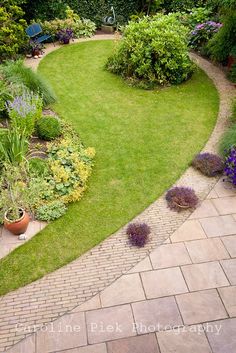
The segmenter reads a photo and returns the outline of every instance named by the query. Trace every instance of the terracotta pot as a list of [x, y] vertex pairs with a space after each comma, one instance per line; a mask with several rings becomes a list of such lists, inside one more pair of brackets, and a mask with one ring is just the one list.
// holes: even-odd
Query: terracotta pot
[[5, 213], [4, 218], [4, 224], [5, 228], [15, 235], [19, 235], [25, 233], [27, 229], [30, 219], [28, 213], [26, 213], [23, 209], [19, 208], [20, 212], [21, 210], [22, 215], [18, 220], [14, 221], [9, 220], [7, 217], [9, 210]]
[[36, 56], [40, 55], [41, 51], [40, 53], [40, 49], [32, 49], [32, 56]]
[[234, 63], [235, 65], [236, 60], [235, 56], [232, 56], [232, 55], [228, 57], [228, 60], [227, 67], [229, 71]]

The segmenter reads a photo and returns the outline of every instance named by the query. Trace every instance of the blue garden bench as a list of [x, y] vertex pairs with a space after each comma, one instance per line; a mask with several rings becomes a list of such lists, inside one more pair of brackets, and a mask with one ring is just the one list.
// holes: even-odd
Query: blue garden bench
[[31, 25], [26, 29], [26, 30], [27, 35], [36, 43], [38, 44], [42, 43], [51, 37], [51, 35], [46, 34], [39, 36], [42, 32], [42, 29], [40, 25], [41, 24], [35, 23]]

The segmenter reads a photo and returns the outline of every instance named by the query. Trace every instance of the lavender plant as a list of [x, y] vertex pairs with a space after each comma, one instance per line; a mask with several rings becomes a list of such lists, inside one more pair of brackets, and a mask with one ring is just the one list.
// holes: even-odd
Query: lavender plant
[[228, 156], [226, 158], [225, 163], [225, 167], [224, 172], [227, 177], [227, 180], [233, 184], [235, 187], [236, 185], [236, 148], [234, 147], [232, 147], [229, 152]]
[[224, 168], [224, 164], [222, 158], [214, 154], [208, 153], [202, 153], [197, 155], [194, 159], [192, 163], [192, 166], [196, 169], [200, 171], [205, 175], [209, 177], [213, 177], [223, 172]]
[[28, 136], [32, 135], [35, 125], [36, 120], [41, 116], [42, 112], [42, 98], [37, 94], [28, 91], [24, 91], [21, 96], [17, 96], [11, 101], [6, 101], [6, 105], [11, 122], [12, 128], [18, 129], [21, 131], [25, 131], [25, 134]]
[[129, 240], [132, 246], [133, 245], [138, 247], [142, 247], [147, 243], [149, 234], [151, 233], [150, 228], [147, 224], [143, 223], [130, 223], [128, 226], [126, 233], [127, 233]]
[[191, 208], [196, 208], [196, 207], [198, 203], [198, 198], [196, 195], [194, 190], [190, 188], [186, 187], [174, 187], [168, 191], [166, 195], [166, 199], [168, 204], [168, 207], [173, 210], [179, 212], [184, 209]]

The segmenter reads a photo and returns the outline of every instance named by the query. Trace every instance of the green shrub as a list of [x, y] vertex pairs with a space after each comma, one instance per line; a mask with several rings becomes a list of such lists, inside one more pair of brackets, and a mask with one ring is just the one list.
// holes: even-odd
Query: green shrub
[[230, 80], [234, 83], [236, 83], [236, 63], [234, 63], [230, 69], [229, 74], [228, 72], [228, 76], [229, 80]]
[[46, 222], [52, 221], [60, 217], [65, 213], [67, 209], [64, 203], [60, 201], [53, 201], [51, 202], [46, 204], [39, 207], [38, 208], [36, 211], [36, 219], [40, 220], [41, 221], [48, 221]]
[[14, 1], [1, 1], [0, 12], [0, 62], [5, 60], [9, 58], [16, 58], [17, 54], [22, 50], [27, 41], [27, 38], [25, 33], [25, 29], [27, 25], [25, 20], [23, 18], [24, 13], [21, 8], [14, 3]]
[[219, 145], [219, 151], [222, 156], [226, 156], [231, 148], [231, 147], [236, 146], [236, 124], [235, 124], [231, 126], [228, 131], [227, 130], [221, 139]]
[[22, 60], [17, 61], [13, 62], [10, 61], [6, 63], [6, 65], [1, 66], [1, 72], [8, 82], [18, 84], [22, 84], [26, 87], [31, 91], [35, 93], [42, 95], [43, 99], [44, 106], [54, 103], [56, 101], [56, 97], [51, 87], [50, 86], [39, 73], [35, 72], [30, 68], [25, 67]]
[[5, 118], [6, 116], [7, 111], [6, 106], [6, 101], [14, 99], [10, 91], [10, 89], [4, 81], [0, 79], [0, 118]]
[[36, 0], [38, 1], [27, 0], [23, 6], [23, 8], [26, 14], [25, 18], [29, 21], [33, 19], [36, 19], [44, 21], [45, 20], [51, 20], [57, 17], [58, 18], [64, 18], [67, 4], [66, 6], [66, 1], [62, 0]]
[[29, 171], [31, 175], [33, 175], [43, 177], [47, 175], [48, 173], [48, 164], [46, 160], [39, 158], [34, 157], [36, 158], [31, 158], [29, 161]]
[[187, 34], [188, 30], [182, 25], [179, 22], [174, 14], [166, 15], [159, 14], [153, 17], [146, 17], [137, 22], [130, 22], [124, 31], [124, 35], [117, 47], [114, 53], [108, 60], [106, 67], [109, 71], [120, 75], [134, 83], [145, 84], [150, 87], [156, 84], [162, 85], [169, 84], [178, 84], [188, 79], [193, 71], [193, 65], [190, 60], [188, 55], [187, 40]]
[[61, 135], [61, 126], [60, 121], [56, 118], [52, 116], [43, 116], [37, 121], [36, 128], [37, 134], [39, 138], [49, 141], [54, 139]]
[[1, 137], [0, 144], [0, 162], [1, 164], [6, 163], [14, 165], [18, 165], [25, 161], [26, 159], [26, 155], [28, 151], [29, 143], [27, 137], [24, 130], [19, 131], [18, 129], [8, 129], [5, 133], [0, 136]]

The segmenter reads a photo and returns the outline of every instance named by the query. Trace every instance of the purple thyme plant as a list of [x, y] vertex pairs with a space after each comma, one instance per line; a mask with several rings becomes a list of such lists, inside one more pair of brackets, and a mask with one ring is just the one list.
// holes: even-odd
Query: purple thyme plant
[[224, 168], [224, 163], [222, 158], [217, 155], [210, 153], [199, 153], [194, 159], [192, 163], [192, 166], [196, 169], [200, 171], [205, 175], [211, 177], [213, 177], [223, 172]]
[[166, 198], [168, 205], [169, 208], [175, 211], [179, 212], [184, 209], [191, 208], [196, 208], [196, 207], [198, 203], [198, 198], [196, 195], [194, 190], [190, 188], [186, 187], [173, 187], [173, 188], [169, 190], [166, 194]]
[[232, 147], [229, 152], [228, 156], [226, 157], [225, 166], [224, 172], [227, 177], [228, 181], [232, 183], [235, 187], [236, 185], [236, 148], [234, 147]]
[[126, 233], [127, 233], [129, 240], [132, 246], [133, 245], [139, 247], [143, 247], [147, 242], [148, 241], [148, 237], [151, 231], [150, 232], [150, 227], [145, 223], [130, 223], [128, 226]]

